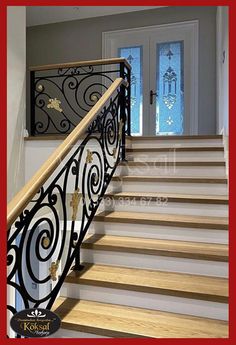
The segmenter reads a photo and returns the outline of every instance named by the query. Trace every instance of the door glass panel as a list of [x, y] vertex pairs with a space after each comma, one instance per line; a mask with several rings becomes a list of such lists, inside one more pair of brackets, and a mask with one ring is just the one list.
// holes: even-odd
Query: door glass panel
[[156, 111], [156, 134], [167, 135], [183, 134], [184, 103], [184, 83], [183, 66], [184, 62], [183, 49], [183, 41], [179, 41], [175, 42], [170, 42], [157, 44], [157, 88]]
[[142, 79], [142, 46], [137, 46], [135, 47], [127, 47], [118, 49], [118, 56], [121, 57], [126, 58], [132, 68], [131, 71], [131, 135], [142, 135], [142, 122], [143, 102]]

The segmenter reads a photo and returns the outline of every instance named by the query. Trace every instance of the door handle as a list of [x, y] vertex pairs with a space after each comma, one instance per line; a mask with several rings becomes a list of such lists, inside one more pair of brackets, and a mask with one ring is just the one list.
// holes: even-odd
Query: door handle
[[153, 90], [151, 90], [150, 93], [150, 103], [152, 106], [153, 102], [153, 96], [157, 96], [158, 95], [157, 92], [153, 92]]

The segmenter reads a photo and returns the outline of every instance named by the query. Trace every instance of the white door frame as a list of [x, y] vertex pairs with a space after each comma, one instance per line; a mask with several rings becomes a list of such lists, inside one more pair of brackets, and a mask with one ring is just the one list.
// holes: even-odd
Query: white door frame
[[[189, 120], [189, 134], [191, 135], [198, 134], [198, 59], [198, 48], [199, 44], [198, 37], [198, 30], [199, 24], [198, 20], [193, 20], [191, 21], [179, 22], [175, 23], [163, 24], [151, 26], [128, 29], [119, 30], [104, 32], [102, 34], [102, 58], [108, 58], [115, 57], [113, 51], [114, 53], [114, 39], [116, 38], [125, 37], [126, 40], [134, 34], [138, 35], [141, 37], [144, 35], [151, 34], [160, 29], [166, 29], [168, 32], [170, 28], [176, 31], [188, 30], [188, 34], [192, 42], [190, 51], [187, 52], [190, 56], [192, 68], [191, 74], [190, 87], [188, 91], [187, 89], [189, 99], [191, 100], [189, 103], [189, 109], [190, 113]], [[147, 90], [146, 88], [145, 77], [144, 79], [143, 91], [149, 93], [149, 85]], [[144, 115], [147, 108], [148, 104], [143, 104], [143, 108]]]

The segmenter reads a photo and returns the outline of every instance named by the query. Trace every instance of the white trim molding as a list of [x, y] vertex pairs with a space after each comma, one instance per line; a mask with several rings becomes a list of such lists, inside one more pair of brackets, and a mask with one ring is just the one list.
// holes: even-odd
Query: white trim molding
[[224, 126], [223, 129], [222, 129], [220, 134], [223, 136], [224, 155], [226, 171], [226, 176], [229, 181], [229, 137], [227, 132]]

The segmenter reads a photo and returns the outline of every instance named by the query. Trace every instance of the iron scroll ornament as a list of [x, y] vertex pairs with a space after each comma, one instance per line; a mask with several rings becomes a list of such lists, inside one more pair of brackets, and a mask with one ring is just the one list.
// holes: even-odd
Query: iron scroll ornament
[[[7, 281], [8, 285], [8, 291], [13, 290], [22, 309], [33, 308], [51, 308], [60, 289], [75, 259], [79, 256], [81, 244], [102, 199], [109, 183], [119, 162], [124, 155], [124, 147], [125, 115], [122, 109], [123, 90], [121, 86], [116, 95], [112, 97], [107, 105], [88, 128], [85, 139], [71, 150], [66, 162], [62, 161], [55, 174], [50, 181], [43, 186], [28, 206], [20, 215], [8, 232], [8, 253], [7, 257], [8, 271]], [[75, 205], [67, 197], [75, 192], [80, 194], [80, 217], [78, 222], [77, 213], [72, 213], [71, 205]], [[10, 315], [14, 314], [19, 311], [16, 304], [9, 304], [7, 308]], [[41, 290], [39, 295], [27, 283], [29, 280]], [[53, 263], [58, 267], [47, 269]], [[86, 159], [90, 151], [90, 159]], [[47, 288], [53, 282], [52, 288]], [[59, 273], [54, 272], [59, 268]]]
[[45, 73], [38, 71], [31, 73], [31, 112], [33, 115], [31, 119], [31, 135], [56, 134], [54, 133], [63, 134], [70, 133], [87, 113], [95, 104], [109, 87], [120, 72], [120, 69], [113, 68], [105, 71], [104, 66], [77, 66], [79, 67], [60, 68], [56, 71], [52, 70], [45, 74]]

